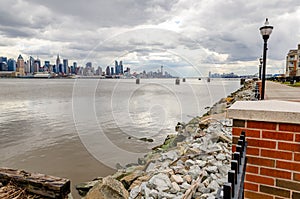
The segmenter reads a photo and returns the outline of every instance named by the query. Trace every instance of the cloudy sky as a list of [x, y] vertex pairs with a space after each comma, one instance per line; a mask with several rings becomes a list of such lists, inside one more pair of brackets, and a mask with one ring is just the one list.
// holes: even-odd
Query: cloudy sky
[[113, 65], [114, 60], [123, 60], [124, 65], [131, 67], [132, 71], [151, 70], [157, 70], [162, 65], [169, 72], [175, 75], [188, 76], [207, 75], [209, 70], [213, 73], [233, 72], [239, 74], [255, 74], [258, 70], [258, 59], [262, 53], [262, 39], [258, 29], [263, 25], [267, 16], [274, 29], [269, 41], [268, 62], [267, 73], [282, 73], [285, 66], [285, 57], [289, 49], [295, 49], [300, 41], [300, 0], [253, 0], [249, 1], [241, 0], [119, 0], [1, 0], [0, 15], [0, 56], [4, 56], [16, 58], [21, 53], [26, 60], [30, 55], [39, 57], [42, 61], [50, 60], [53, 64], [58, 53], [63, 58], [69, 59], [69, 64], [76, 60], [80, 66], [89, 61], [93, 61], [93, 66], [102, 66]]

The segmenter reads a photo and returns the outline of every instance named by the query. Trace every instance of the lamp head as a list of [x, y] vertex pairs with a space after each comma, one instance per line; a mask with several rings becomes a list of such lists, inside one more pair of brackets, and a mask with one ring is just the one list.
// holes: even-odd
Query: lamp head
[[263, 37], [263, 39], [268, 39], [272, 32], [273, 28], [273, 26], [271, 26], [270, 27], [269, 22], [267, 17], [264, 25], [265, 26], [260, 27], [260, 29], [259, 29], [261, 34]]

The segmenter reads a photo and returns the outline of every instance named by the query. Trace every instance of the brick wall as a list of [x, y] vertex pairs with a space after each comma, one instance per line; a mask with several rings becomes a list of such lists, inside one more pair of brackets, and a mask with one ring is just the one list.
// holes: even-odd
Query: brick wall
[[[234, 119], [232, 132], [233, 134], [233, 143], [236, 144], [241, 131], [245, 131], [248, 144], [247, 151], [247, 156], [248, 160], [246, 172], [245, 189], [245, 198], [287, 198], [300, 199], [300, 141], [300, 125], [295, 124], [266, 122]], [[235, 145], [233, 145], [233, 151], [235, 151]]]
[[[233, 138], [233, 145], [232, 150], [235, 151], [235, 146], [242, 130], [246, 132], [246, 139], [248, 143], [247, 152], [247, 163], [245, 183], [245, 198], [258, 199], [278, 199], [285, 198], [300, 199], [300, 119], [297, 124], [294, 120], [292, 123], [286, 122], [288, 121], [280, 122], [284, 119], [279, 119], [275, 121], [265, 121], [259, 120], [249, 112], [249, 117], [243, 113], [242, 119], [239, 118], [240, 113], [234, 111], [229, 114], [229, 117], [233, 118], [233, 126], [232, 130]], [[263, 111], [262, 114], [266, 114], [264, 118], [267, 118], [268, 111]], [[276, 114], [276, 112], [269, 111], [270, 114]]]

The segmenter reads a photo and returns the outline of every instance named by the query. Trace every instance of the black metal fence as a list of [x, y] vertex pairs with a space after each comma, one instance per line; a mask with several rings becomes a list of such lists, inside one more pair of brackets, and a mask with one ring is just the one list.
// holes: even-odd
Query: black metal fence
[[246, 136], [244, 131], [242, 131], [238, 141], [238, 144], [236, 146], [236, 150], [237, 151], [232, 154], [231, 166], [231, 170], [228, 171], [228, 182], [223, 185], [223, 187], [218, 190], [216, 197], [216, 199], [243, 199], [244, 197], [244, 181], [245, 177], [247, 160], [246, 155], [247, 141], [246, 143], [245, 136]]
[[257, 82], [254, 89], [255, 97], [256, 99], [260, 100], [260, 97], [259, 86]]

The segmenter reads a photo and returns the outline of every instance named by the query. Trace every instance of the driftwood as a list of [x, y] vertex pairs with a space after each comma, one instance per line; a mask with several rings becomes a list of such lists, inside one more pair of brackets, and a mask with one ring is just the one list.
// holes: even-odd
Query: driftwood
[[182, 198], [183, 199], [191, 199], [193, 195], [196, 191], [199, 186], [200, 183], [203, 177], [203, 173], [200, 173], [199, 177], [192, 183], [191, 187], [187, 190], [186, 191]]
[[47, 198], [55, 198], [62, 199], [66, 198], [70, 191], [70, 180], [62, 178], [47, 175], [36, 173], [30, 173], [22, 170], [18, 170], [5, 168], [0, 168], [0, 181], [3, 185], [7, 185], [12, 183], [19, 188], [26, 190], [26, 192], [32, 193]]

